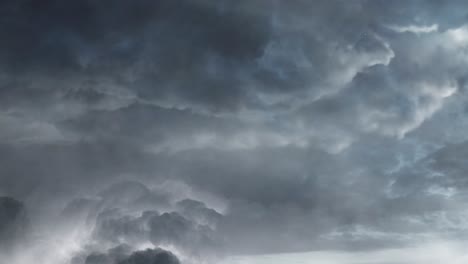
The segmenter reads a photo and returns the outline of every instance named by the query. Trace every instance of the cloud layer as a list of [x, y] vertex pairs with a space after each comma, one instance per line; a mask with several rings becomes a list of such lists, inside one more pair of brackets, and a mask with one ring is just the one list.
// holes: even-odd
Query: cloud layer
[[[468, 66], [468, 14], [465, 1], [438, 2], [426, 0], [409, 1], [331, 1], [191, 0], [81, 1], [77, 2], [20, 0], [0, 2], [0, 194], [23, 201], [29, 224], [26, 243], [19, 240], [7, 254], [14, 264], [27, 263], [43, 252], [41, 261], [53, 264], [66, 263], [73, 259], [80, 264], [98, 259], [123, 263], [140, 263], [170, 251], [183, 263], [210, 261], [223, 255], [289, 252], [329, 248], [349, 250], [398, 247], [436, 240], [465, 241], [467, 234], [465, 202], [467, 189], [465, 157], [468, 152], [466, 70]], [[16, 215], [1, 202], [0, 207], [0, 238], [17, 232], [9, 224]], [[113, 259], [111, 249], [125, 250], [119, 260]]]

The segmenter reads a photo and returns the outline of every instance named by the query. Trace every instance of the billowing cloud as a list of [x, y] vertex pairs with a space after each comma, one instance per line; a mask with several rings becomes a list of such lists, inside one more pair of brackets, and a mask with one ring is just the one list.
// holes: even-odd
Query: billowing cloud
[[[440, 2], [427, 0], [273, 1], [140, 0], [132, 1], [82, 1], [78, 2], [18, 0], [0, 2], [0, 194], [20, 200], [0, 200], [0, 241], [8, 240], [12, 246], [6, 257], [11, 264], [29, 264], [32, 260], [50, 264], [114, 263], [161, 262], [159, 256], [175, 256], [183, 263], [209, 263], [227, 255], [289, 252], [331, 248], [348, 250], [402, 247], [445, 240], [464, 241], [467, 236], [466, 185], [467, 121], [468, 15], [465, 1]], [[17, 210], [28, 213], [27, 241], [16, 239]]]
[[138, 251], [131, 254], [128, 258], [123, 260], [124, 261], [119, 262], [119, 264], [144, 264], [148, 263], [167, 264], [177, 264], [179, 263], [178, 259], [174, 255], [169, 252], [162, 250], [157, 250], [159, 249], [153, 250], [148, 249], [144, 251]]
[[163, 250], [159, 248], [153, 249], [149, 249], [138, 251], [133, 252], [130, 254], [125, 252], [130, 251], [129, 246], [122, 245], [115, 248], [110, 249], [107, 254], [94, 253], [86, 257], [85, 264], [150, 264], [178, 264], [180, 263], [176, 256], [169, 251]]

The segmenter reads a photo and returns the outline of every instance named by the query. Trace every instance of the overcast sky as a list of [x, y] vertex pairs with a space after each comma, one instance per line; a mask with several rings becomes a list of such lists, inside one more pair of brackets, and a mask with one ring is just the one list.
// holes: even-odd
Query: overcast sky
[[[468, 5], [466, 1], [309, 0], [144, 0], [62, 1], [0, 0], [0, 195], [17, 199], [0, 201], [0, 240], [9, 245], [2, 253], [13, 264], [27, 264], [39, 258], [49, 264], [206, 263], [228, 256], [338, 250], [349, 253], [398, 249], [439, 241], [462, 243], [468, 239], [468, 162], [468, 83]], [[389, 254], [385, 263], [405, 264], [396, 254]]]

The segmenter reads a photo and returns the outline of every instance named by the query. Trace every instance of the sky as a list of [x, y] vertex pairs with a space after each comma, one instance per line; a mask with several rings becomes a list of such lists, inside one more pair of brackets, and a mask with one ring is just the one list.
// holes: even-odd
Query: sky
[[0, 0], [0, 256], [12, 264], [48, 263], [53, 264], [147, 264], [260, 263], [266, 259], [272, 263], [361, 263], [402, 264], [429, 263], [423, 252], [431, 252], [440, 257], [429, 261], [463, 262], [466, 257], [460, 249], [468, 240], [468, 164], [468, 5], [467, 1], [403, 0], [234, 0], [100, 0], [66, 1]]

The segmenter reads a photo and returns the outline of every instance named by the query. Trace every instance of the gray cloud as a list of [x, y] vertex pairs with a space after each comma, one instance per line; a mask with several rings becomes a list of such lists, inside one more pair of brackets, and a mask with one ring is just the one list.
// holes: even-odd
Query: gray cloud
[[122, 245], [115, 248], [110, 249], [107, 254], [94, 253], [86, 257], [85, 264], [145, 264], [149, 263], [160, 264], [176, 264], [180, 263], [176, 256], [170, 252], [159, 248], [153, 249], [148, 249], [129, 253], [127, 252], [131, 250], [126, 245]]
[[138, 251], [133, 253], [126, 259], [118, 263], [121, 264], [141, 264], [150, 263], [173, 264], [177, 264], [179, 263], [178, 259], [174, 255], [169, 252], [162, 250], [150, 250], [148, 249], [144, 251]]
[[0, 242], [1, 248], [0, 253], [6, 253], [11, 250], [15, 243], [21, 242], [26, 239], [27, 231], [29, 225], [25, 207], [21, 202], [9, 197], [0, 197]]
[[[149, 188], [141, 183], [132, 181], [117, 183], [102, 191], [94, 198], [80, 198], [70, 202], [65, 208], [61, 215], [62, 222], [65, 226], [72, 225], [82, 227], [81, 232], [85, 233], [79, 253], [75, 257], [73, 261], [78, 264], [88, 263], [113, 263], [120, 260], [131, 251], [147, 247], [162, 247], [172, 249], [187, 263], [198, 263], [197, 260], [204, 261], [217, 258], [222, 255], [224, 240], [221, 233], [217, 232], [217, 226], [224, 216], [201, 201], [190, 199], [179, 200], [179, 196], [164, 188]], [[112, 254], [91, 253], [104, 251], [115, 247]], [[122, 244], [132, 245], [130, 247], [118, 247]]]
[[[426, 0], [406, 1], [212, 1], [198, 0], [112, 1], [64, 3], [53, 0], [38, 3], [28, 0], [0, 2], [0, 194], [23, 200], [31, 220], [30, 241], [21, 260], [14, 251], [11, 263], [20, 264], [38, 258], [37, 252], [66, 252], [65, 257], [58, 253], [42, 254], [44, 263], [60, 264], [75, 256], [77, 262], [139, 263], [160, 255], [159, 251], [140, 251], [148, 247], [167, 247], [184, 263], [200, 261], [222, 254], [287, 252], [325, 248], [344, 248], [349, 250], [401, 246], [437, 238], [463, 240], [466, 236], [466, 172], [467, 112], [466, 79], [468, 35], [466, 3], [457, 0], [446, 3]], [[129, 244], [117, 260], [109, 250], [123, 243]], [[67, 245], [56, 251], [55, 240]], [[0, 226], [9, 217], [9, 213], [0, 216]]]

